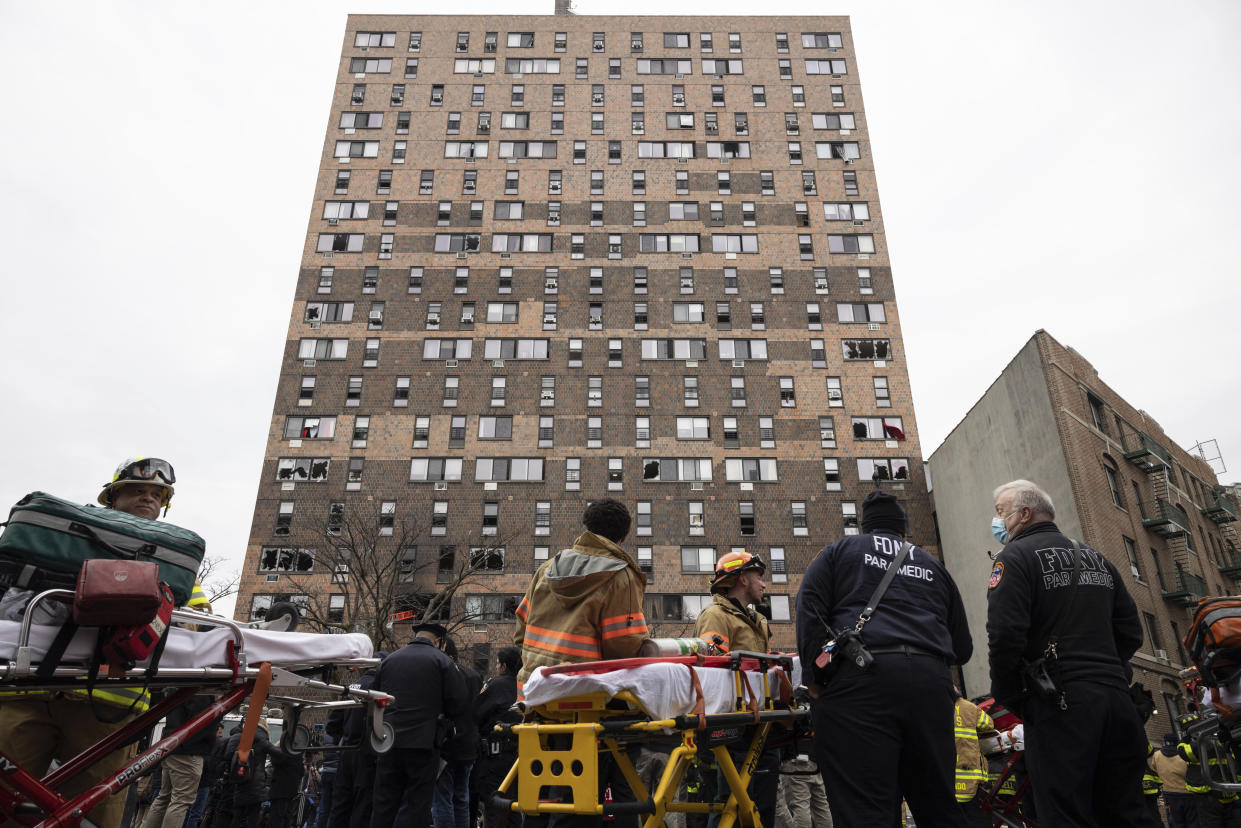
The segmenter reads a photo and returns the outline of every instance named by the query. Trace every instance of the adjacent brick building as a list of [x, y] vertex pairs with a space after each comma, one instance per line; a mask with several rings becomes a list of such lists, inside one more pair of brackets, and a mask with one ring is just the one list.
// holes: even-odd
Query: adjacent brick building
[[[1057, 509], [1056, 521], [1061, 530], [1104, 553], [1118, 567], [1138, 606], [1147, 640], [1131, 661], [1135, 677], [1154, 693], [1161, 705], [1147, 727], [1153, 739], [1170, 729], [1170, 718], [1184, 711], [1184, 692], [1176, 673], [1190, 664], [1181, 642], [1198, 598], [1234, 592], [1241, 569], [1235, 504], [1204, 459], [1180, 448], [1145, 411], [1136, 408], [1110, 388], [1084, 357], [1040, 329], [927, 461], [944, 560], [961, 588], [977, 639], [985, 628], [987, 582], [992, 565], [986, 553], [1000, 550], [990, 531], [994, 487], [1019, 477], [1034, 481], [1047, 490]], [[985, 693], [989, 686], [986, 649], [982, 638], [964, 672], [967, 694]]]
[[627, 544], [650, 574], [646, 611], [658, 634], [689, 634], [717, 556], [739, 546], [770, 559], [771, 607], [778, 645], [792, 646], [791, 607], [801, 573], [822, 544], [857, 529], [856, 508], [877, 478], [907, 498], [915, 541], [934, 542], [853, 42], [846, 17], [557, 16], [351, 16], [345, 33], [238, 604], [239, 616], [261, 611], [275, 597], [322, 601], [342, 588], [321, 564], [322, 528], [335, 511], [363, 506], [391, 525], [411, 516], [433, 528], [410, 543], [410, 609], [415, 610], [473, 546], [502, 545], [453, 600], [452, 616], [473, 615], [460, 633], [482, 656], [508, 639], [513, 605], [542, 559], [572, 542], [585, 501], [610, 494], [626, 502], [639, 520]]

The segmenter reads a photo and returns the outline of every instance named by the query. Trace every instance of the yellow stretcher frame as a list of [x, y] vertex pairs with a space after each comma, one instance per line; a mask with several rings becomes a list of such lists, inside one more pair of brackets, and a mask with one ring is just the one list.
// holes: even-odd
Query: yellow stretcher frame
[[[706, 715], [698, 712], [667, 719], [653, 720], [638, 699], [627, 690], [612, 696], [600, 692], [559, 699], [533, 708], [534, 721], [497, 727], [497, 731], [510, 732], [517, 737], [518, 757], [500, 785], [495, 799], [498, 805], [526, 815], [572, 814], [598, 816], [627, 813], [646, 814], [643, 828], [661, 828], [666, 813], [718, 813], [721, 817], [718, 828], [763, 828], [756, 807], [747, 789], [774, 724], [791, 728], [808, 717], [808, 709], [793, 706], [788, 693], [774, 700], [767, 670], [761, 671], [763, 696], [760, 702], [740, 668], [741, 658], [756, 658], [762, 666], [779, 666], [791, 674], [791, 658], [739, 651], [730, 658], [736, 692], [733, 712]], [[729, 797], [711, 802], [678, 801], [674, 798], [694, 758], [699, 754], [698, 733], [751, 728], [740, 768], [734, 762], [729, 747], [736, 741], [721, 739], [709, 748], [728, 786]], [[653, 793], [646, 788], [622, 744], [669, 731], [680, 731], [681, 741], [671, 754]], [[636, 803], [602, 803], [598, 801], [599, 755], [609, 752], [635, 795]], [[540, 801], [540, 792], [548, 786], [569, 790], [572, 802]], [[507, 796], [516, 785], [516, 798]]]

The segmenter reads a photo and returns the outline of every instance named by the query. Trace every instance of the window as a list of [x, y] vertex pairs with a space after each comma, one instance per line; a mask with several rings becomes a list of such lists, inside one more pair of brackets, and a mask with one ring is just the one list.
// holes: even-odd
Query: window
[[330, 458], [280, 458], [277, 464], [276, 481], [307, 482], [322, 482], [327, 479], [330, 463]]
[[677, 440], [710, 440], [710, 421], [708, 417], [678, 417], [676, 421], [677, 434]]
[[359, 376], [352, 376], [347, 379], [346, 399], [345, 403], [347, 407], [360, 405], [363, 383], [363, 378]]
[[550, 416], [542, 416], [539, 418], [538, 439], [538, 447], [550, 447], [554, 446], [554, 417]]
[[392, 535], [394, 531], [396, 504], [394, 501], [382, 501], [380, 506], [379, 523], [379, 535]]
[[741, 501], [738, 503], [739, 525], [739, 534], [743, 536], [753, 536], [755, 533], [755, 526], [754, 503], [751, 501]]
[[650, 380], [649, 376], [635, 376], [635, 407], [645, 407], [649, 406], [650, 396]]
[[730, 377], [730, 389], [731, 403], [732, 407], [746, 407], [745, 377]]
[[804, 61], [805, 67], [805, 71], [807, 75], [842, 75], [847, 73], [846, 62], [844, 58], [832, 58], [834, 59], [818, 60], [807, 59]]
[[534, 527], [534, 533], [536, 536], [541, 535], [549, 535], [551, 532], [551, 503], [548, 501], [535, 502]]
[[510, 48], [531, 48], [534, 46], [535, 36], [533, 32], [511, 32], [507, 34], [506, 46]]
[[510, 440], [512, 436], [512, 416], [483, 416], [479, 417], [478, 438], [482, 440]]
[[857, 464], [859, 480], [863, 481], [876, 480], [909, 480], [909, 464], [907, 459], [901, 458], [857, 458]]
[[493, 377], [491, 381], [491, 397], [490, 404], [493, 406], [504, 406], [507, 396], [507, 383], [505, 377]]
[[645, 448], [649, 447], [650, 441], [650, 421], [649, 417], [635, 417], [635, 447], [641, 448]]
[[553, 248], [553, 234], [509, 234], [497, 233], [492, 236], [492, 252], [508, 253], [519, 252], [551, 252]]
[[556, 330], [558, 323], [558, 304], [554, 302], [544, 302], [543, 307], [543, 330]]
[[370, 73], [391, 73], [392, 58], [352, 58], [350, 61], [350, 71], [355, 74]]
[[796, 407], [796, 400], [794, 378], [790, 377], [779, 377], [779, 383], [780, 403], [781, 407]]
[[351, 322], [353, 318], [354, 302], [308, 302], [305, 307], [304, 320], [308, 322], [319, 322], [334, 323]]
[[360, 31], [355, 34], [355, 39], [354, 46], [366, 48], [377, 47], [393, 47], [395, 44], [396, 32], [370, 32]]
[[638, 143], [638, 158], [695, 158], [695, 142], [656, 142], [644, 141]]
[[541, 481], [543, 477], [543, 458], [478, 458], [476, 462], [475, 481]]
[[[851, 113], [812, 113], [812, 127], [817, 130], [839, 130], [848, 131], [856, 128], [855, 116]], [[837, 90], [840, 87], [832, 87]]]
[[699, 236], [695, 234], [639, 234], [639, 251], [643, 253], [658, 253], [675, 252], [692, 253], [699, 252]]
[[713, 37], [712, 33], [700, 33], [700, 50], [703, 52], [711, 52], [713, 49]]
[[556, 32], [554, 35], [554, 40], [553, 45], [554, 51], [563, 52], [567, 47], [567, 33], [563, 32]]
[[876, 404], [877, 407], [890, 407], [891, 403], [889, 393], [888, 381], [886, 377], [874, 377], [873, 382]]
[[588, 76], [588, 58], [575, 58], [575, 79], [586, 79]]
[[588, 406], [596, 407], [602, 405], [602, 377], [593, 376], [588, 378]]
[[410, 387], [410, 377], [397, 377], [395, 381], [394, 397], [393, 402], [393, 407], [408, 407]]
[[[426, 339], [423, 343], [423, 359], [470, 359], [472, 355], [472, 339]], [[428, 310], [428, 323], [432, 320], [434, 311]], [[436, 324], [438, 324], [438, 316], [435, 316]], [[440, 303], [429, 303], [433, 305]]]
[[461, 74], [493, 74], [495, 71], [495, 59], [491, 58], [481, 59], [469, 59], [461, 58], [454, 61], [454, 73]]
[[1116, 462], [1109, 455], [1103, 455], [1103, 469], [1108, 483], [1109, 489], [1114, 505], [1121, 508], [1125, 508], [1125, 504], [1118, 478]]
[[712, 74], [718, 76], [744, 74], [743, 63], [742, 59], [702, 59], [702, 73], [705, 75]]
[[777, 463], [776, 459], [762, 458], [730, 458], [725, 460], [726, 480], [730, 482], [774, 482], [778, 480]]
[[758, 253], [758, 236], [754, 234], [714, 234], [711, 236], [712, 242], [712, 253]]
[[643, 458], [643, 480], [650, 482], [694, 482], [711, 480], [711, 458]]
[[887, 321], [883, 303], [837, 303], [837, 309], [838, 321], [842, 323], [882, 323]]
[[330, 440], [334, 438], [336, 422], [336, 417], [311, 417], [291, 416], [286, 418], [284, 433], [284, 439], [292, 440], [296, 439], [305, 440]]
[[449, 376], [444, 378], [443, 396], [442, 405], [445, 407], [455, 407], [458, 401], [459, 387], [459, 377], [453, 376]]
[[675, 171], [675, 191], [677, 195], [684, 195], [690, 193], [688, 171], [682, 170]]
[[445, 143], [444, 158], [484, 158], [488, 156], [488, 141], [450, 141]]
[[638, 501], [636, 504], [635, 521], [636, 535], [641, 536], [649, 536], [652, 532], [652, 526], [651, 501]]
[[892, 358], [890, 340], [884, 339], [847, 339], [842, 341], [843, 356], [846, 361], [872, 360], [877, 361], [884, 361]]
[[410, 480], [414, 482], [437, 481], [461, 481], [462, 460], [458, 458], [414, 458], [411, 462]]
[[555, 402], [555, 376], [545, 376], [541, 377], [540, 388], [540, 406], [552, 406]]
[[851, 161], [860, 157], [860, 151], [858, 142], [845, 142], [834, 141], [830, 142], [815, 142], [816, 156], [821, 159], [839, 159]]
[[456, 51], [461, 52], [468, 51], [470, 34], [467, 32], [460, 32], [457, 34], [456, 47]]
[[654, 74], [679, 74], [684, 75], [692, 73], [692, 61], [688, 59], [649, 59], [639, 58], [637, 62], [637, 74], [641, 75]]
[[[767, 341], [763, 339], [735, 339], [721, 338], [718, 343], [719, 359], [725, 360], [767, 359]], [[761, 314], [761, 303], [758, 310]]]
[[663, 46], [666, 48], [689, 48], [689, 33], [663, 33]]
[[1142, 580], [1142, 574], [1138, 554], [1134, 540], [1128, 537], [1122, 536], [1122, 540], [1124, 544], [1132, 575], [1138, 580]]
[[765, 87], [762, 85], [754, 85], [752, 88], [752, 97], [754, 105], [760, 107], [766, 107], [766, 102]]
[[683, 403], [685, 407], [698, 407], [699, 403], [699, 387], [698, 378], [694, 376], [685, 376], [683, 379]]

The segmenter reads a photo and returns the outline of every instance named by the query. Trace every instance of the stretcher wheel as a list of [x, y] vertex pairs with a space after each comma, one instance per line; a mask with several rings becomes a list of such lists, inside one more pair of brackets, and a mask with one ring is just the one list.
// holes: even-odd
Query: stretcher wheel
[[392, 747], [395, 741], [395, 732], [392, 724], [386, 721], [382, 723], [383, 737], [377, 737], [372, 729], [369, 733], [370, 745], [372, 751], [376, 754], [383, 754], [389, 751]]

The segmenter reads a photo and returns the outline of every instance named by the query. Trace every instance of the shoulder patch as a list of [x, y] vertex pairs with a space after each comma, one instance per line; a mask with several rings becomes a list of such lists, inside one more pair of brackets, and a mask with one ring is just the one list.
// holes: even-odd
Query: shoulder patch
[[988, 589], [993, 589], [999, 584], [1003, 576], [1005, 567], [1003, 562], [996, 562], [991, 572]]

